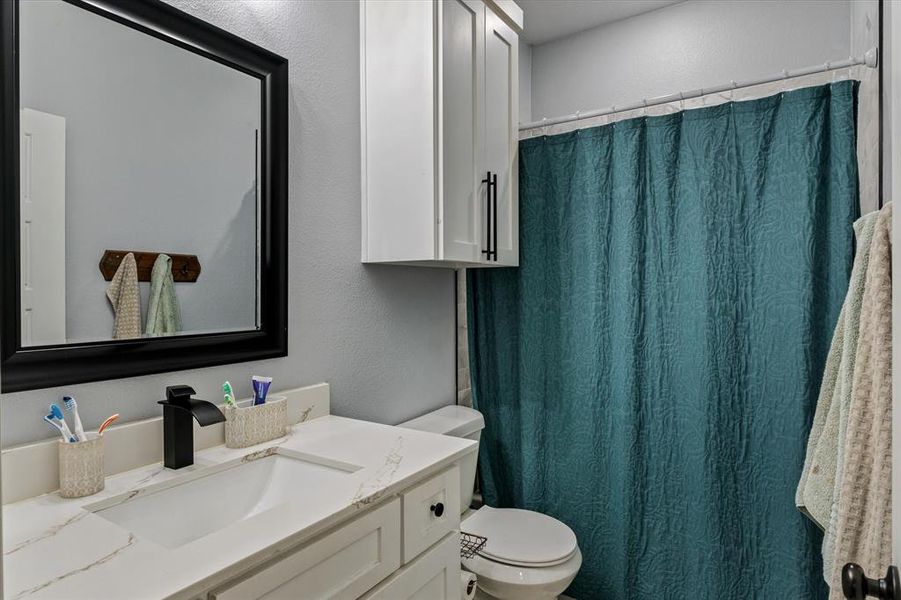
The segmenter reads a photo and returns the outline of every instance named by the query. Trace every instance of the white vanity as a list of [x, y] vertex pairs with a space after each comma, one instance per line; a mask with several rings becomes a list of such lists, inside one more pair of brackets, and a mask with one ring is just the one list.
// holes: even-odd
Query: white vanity
[[108, 477], [105, 490], [87, 498], [65, 500], [52, 493], [4, 505], [4, 597], [8, 600], [27, 598], [170, 598], [236, 600], [288, 598], [455, 599], [460, 597], [459, 480], [456, 461], [477, 449], [473, 441], [327, 415], [291, 426], [285, 438], [241, 450], [216, 446], [196, 452], [195, 465], [173, 472], [156, 463]]

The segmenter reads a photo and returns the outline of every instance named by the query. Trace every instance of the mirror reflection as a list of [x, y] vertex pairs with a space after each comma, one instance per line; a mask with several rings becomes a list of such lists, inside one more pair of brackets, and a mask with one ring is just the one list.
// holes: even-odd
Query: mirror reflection
[[51, 0], [20, 4], [21, 294], [21, 346], [29, 346], [258, 329], [259, 320], [259, 160], [262, 87], [258, 78], [66, 2]]

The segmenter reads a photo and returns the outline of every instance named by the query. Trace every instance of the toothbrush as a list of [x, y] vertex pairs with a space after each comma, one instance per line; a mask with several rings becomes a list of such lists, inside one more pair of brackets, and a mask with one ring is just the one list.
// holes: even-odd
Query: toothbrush
[[72, 413], [74, 422], [75, 434], [80, 441], [87, 441], [87, 437], [85, 434], [79, 414], [77, 403], [74, 397], [68, 396], [64, 396], [63, 399], [66, 410]]
[[98, 436], [103, 434], [103, 431], [112, 423], [119, 418], [119, 414], [117, 413], [107, 418], [101, 425], [98, 431]]
[[76, 442], [77, 438], [72, 434], [65, 420], [64, 415], [59, 406], [55, 404], [50, 404], [50, 412], [49, 416], [59, 423], [62, 434], [69, 438], [71, 442]]
[[64, 442], [71, 442], [75, 440], [67, 437], [62, 428], [60, 424], [49, 415], [45, 415], [43, 420], [56, 429], [62, 436]]
[[227, 406], [236, 407], [235, 396], [232, 388], [230, 382], [227, 381], [223, 383], [222, 387], [224, 394], [224, 400]]

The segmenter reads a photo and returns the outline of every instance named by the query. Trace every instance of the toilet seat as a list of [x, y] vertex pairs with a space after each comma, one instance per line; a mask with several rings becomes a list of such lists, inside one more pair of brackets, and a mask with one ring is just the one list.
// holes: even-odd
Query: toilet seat
[[493, 562], [518, 567], [539, 569], [563, 564], [571, 559], [577, 551], [577, 542], [575, 534], [567, 525], [547, 515], [532, 511], [517, 509], [500, 509], [484, 506], [461, 522], [461, 530], [485, 537], [489, 540], [479, 554], [483, 558]]
[[497, 509], [484, 506], [463, 519], [460, 530], [489, 538], [486, 545], [479, 553], [462, 561], [462, 567], [476, 575], [478, 589], [487, 597], [506, 600], [549, 600], [557, 598], [571, 583], [582, 565], [582, 555], [577, 545], [575, 535], [569, 527], [552, 517], [531, 511], [515, 509]]

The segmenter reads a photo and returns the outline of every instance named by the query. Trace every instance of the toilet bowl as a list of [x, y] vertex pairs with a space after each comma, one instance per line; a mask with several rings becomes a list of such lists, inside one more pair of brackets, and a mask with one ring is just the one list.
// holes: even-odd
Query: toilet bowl
[[[532, 511], [517, 509], [501, 509], [484, 506], [475, 511], [469, 511], [461, 523], [461, 530], [487, 538], [488, 542], [475, 556], [462, 560], [462, 568], [475, 574], [477, 579], [477, 598], [505, 600], [550, 600], [557, 597], [569, 586], [581, 567], [582, 558], [575, 535], [567, 525], [547, 515]], [[447, 406], [402, 424], [401, 427], [478, 440], [485, 423], [481, 413], [471, 408], [459, 406]], [[477, 458], [477, 453], [470, 453], [458, 463], [461, 476], [461, 514], [466, 513], [472, 501]]]
[[572, 530], [562, 522], [541, 513], [516, 509], [497, 509], [484, 506], [461, 522], [461, 530], [488, 538], [488, 543], [476, 556], [462, 561], [464, 569], [476, 574], [478, 587], [488, 598], [538, 600], [555, 598], [569, 586], [581, 567], [582, 557]]

